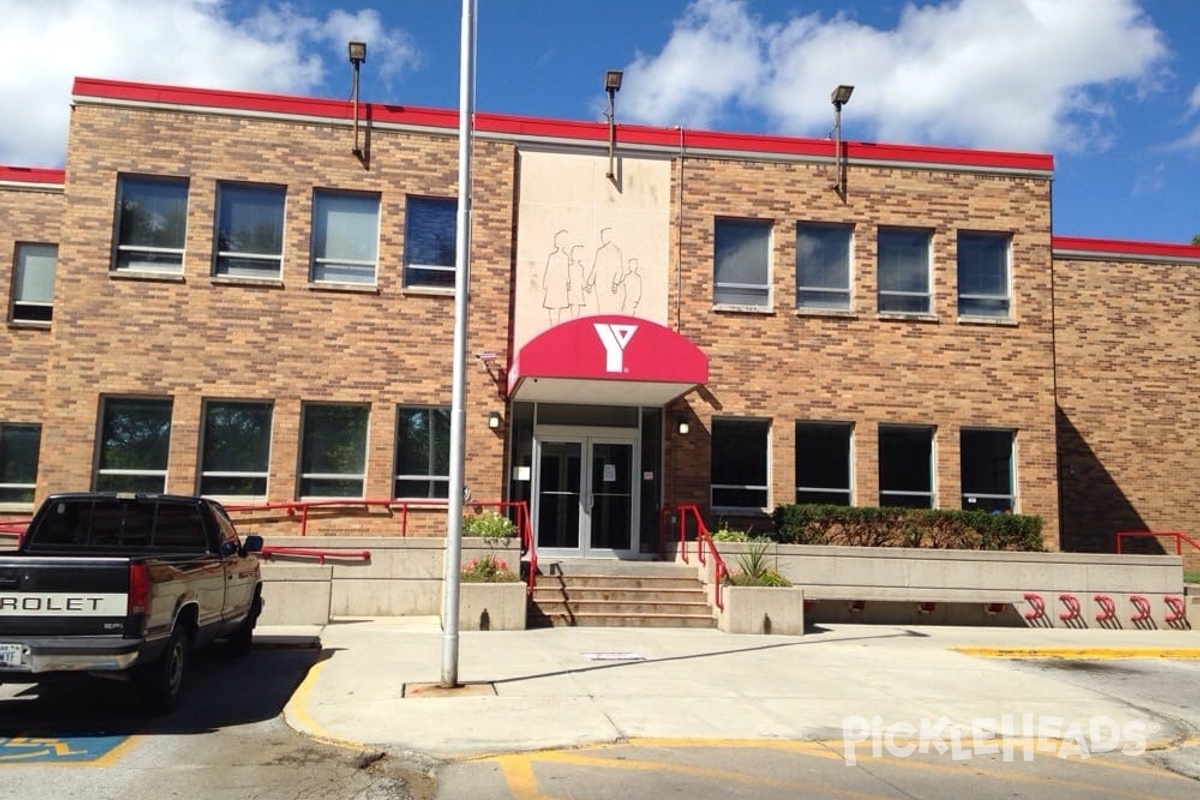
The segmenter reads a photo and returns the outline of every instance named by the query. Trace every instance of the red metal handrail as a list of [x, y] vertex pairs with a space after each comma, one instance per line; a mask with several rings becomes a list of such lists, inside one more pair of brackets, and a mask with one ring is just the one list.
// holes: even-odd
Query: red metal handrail
[[260, 554], [268, 558], [276, 555], [306, 558], [316, 558], [319, 564], [325, 564], [326, 559], [351, 560], [369, 561], [371, 557], [371, 550], [350, 550], [301, 548], [281, 546], [264, 545]]
[[1153, 531], [1117, 531], [1116, 536], [1116, 554], [1123, 554], [1123, 541], [1127, 538], [1150, 538], [1169, 537], [1175, 540], [1175, 555], [1182, 555], [1184, 542], [1200, 552], [1200, 544], [1181, 531], [1172, 531], [1157, 532]]
[[226, 511], [233, 513], [248, 513], [278, 511], [283, 511], [289, 516], [300, 515], [300, 536], [306, 536], [310, 509], [385, 508], [390, 512], [399, 511], [399, 535], [404, 538], [407, 534], [408, 515], [410, 508], [447, 508], [447, 501], [443, 499], [353, 499], [340, 499], [272, 501], [262, 503], [234, 504], [225, 506]]
[[677, 541], [684, 564], [688, 562], [686, 534], [688, 517], [694, 518], [696, 525], [696, 552], [698, 562], [702, 565], [707, 565], [707, 557], [711, 556], [713, 560], [714, 582], [714, 603], [719, 610], [724, 610], [723, 591], [725, 579], [729, 574], [728, 569], [705, 525], [698, 506], [694, 504], [680, 504], [673, 509], [677, 518]]

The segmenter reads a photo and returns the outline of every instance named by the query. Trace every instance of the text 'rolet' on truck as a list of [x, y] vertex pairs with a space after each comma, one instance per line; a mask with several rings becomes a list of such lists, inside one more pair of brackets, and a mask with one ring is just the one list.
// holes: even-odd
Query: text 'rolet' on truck
[[224, 638], [235, 652], [248, 653], [262, 604], [261, 536], [240, 537], [221, 504], [201, 497], [145, 494], [73, 493], [52, 495], [41, 504], [15, 551], [0, 555], [0, 682], [39, 682], [73, 673], [132, 680], [146, 709], [161, 713], [175, 707], [185, 682], [193, 649]]

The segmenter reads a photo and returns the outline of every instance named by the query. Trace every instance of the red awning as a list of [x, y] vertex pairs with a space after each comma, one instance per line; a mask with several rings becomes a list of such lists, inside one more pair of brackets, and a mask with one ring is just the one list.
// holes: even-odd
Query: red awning
[[660, 406], [708, 381], [708, 363], [706, 355], [686, 338], [666, 327], [641, 318], [611, 315], [585, 317], [560, 324], [543, 332], [528, 342], [515, 356], [508, 377], [508, 394], [515, 400], [608, 405]]

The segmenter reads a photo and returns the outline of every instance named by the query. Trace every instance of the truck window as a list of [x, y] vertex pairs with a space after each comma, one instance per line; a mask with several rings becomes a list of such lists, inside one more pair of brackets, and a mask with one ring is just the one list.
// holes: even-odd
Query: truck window
[[157, 513], [153, 533], [152, 548], [177, 552], [206, 552], [208, 548], [207, 537], [203, 518], [197, 506], [177, 503], [157, 503]]

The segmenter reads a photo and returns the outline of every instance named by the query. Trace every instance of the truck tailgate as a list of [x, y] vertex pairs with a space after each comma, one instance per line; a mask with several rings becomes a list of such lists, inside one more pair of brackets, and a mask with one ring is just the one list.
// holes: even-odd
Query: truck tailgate
[[130, 559], [117, 557], [27, 557], [15, 556], [0, 556], [0, 643], [8, 636], [120, 636], [125, 629]]

